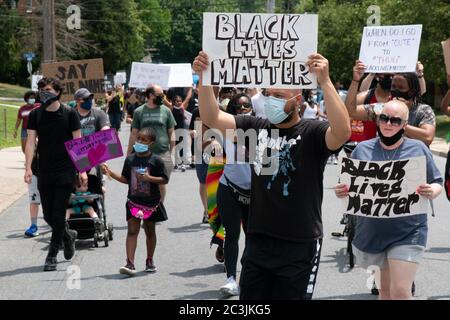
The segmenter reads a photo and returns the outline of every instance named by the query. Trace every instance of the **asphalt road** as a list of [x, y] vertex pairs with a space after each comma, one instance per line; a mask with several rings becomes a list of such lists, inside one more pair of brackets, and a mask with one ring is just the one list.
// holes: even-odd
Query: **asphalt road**
[[[40, 215], [38, 223], [42, 235], [33, 239], [25, 239], [22, 234], [29, 224], [27, 197], [23, 197], [0, 215], [0, 299], [7, 299], [197, 299], [222, 299], [218, 289], [225, 283], [226, 277], [223, 266], [216, 261], [214, 255], [215, 247], [209, 248], [211, 233], [207, 225], [201, 224], [202, 212], [198, 194], [198, 184], [194, 169], [183, 173], [174, 171], [169, 185], [166, 203], [169, 220], [157, 225], [158, 242], [154, 259], [159, 270], [154, 274], [143, 273], [145, 262], [145, 237], [142, 229], [135, 258], [138, 275], [130, 279], [117, 272], [125, 261], [125, 239], [127, 230], [124, 209], [127, 187], [114, 181], [107, 181], [106, 211], [115, 228], [115, 237], [108, 248], [93, 248], [91, 241], [78, 241], [76, 256], [70, 262], [64, 260], [61, 253], [59, 257], [58, 272], [42, 273], [50, 236], [49, 229]], [[348, 269], [344, 238], [333, 238], [330, 232], [343, 230], [339, 222], [341, 216], [339, 212], [340, 204], [331, 189], [337, 181], [337, 166], [327, 165], [325, 174], [323, 207], [324, 237], [322, 255], [314, 299], [374, 299], [366, 285], [368, 274], [362, 268]], [[442, 194], [435, 202], [436, 217], [430, 217], [428, 247], [416, 279], [417, 289], [417, 299], [450, 299], [450, 204]], [[112, 168], [120, 172], [124, 158], [109, 162]], [[121, 133], [124, 150], [127, 143], [129, 129], [126, 125]], [[443, 171], [445, 159], [436, 157], [437, 166]], [[241, 236], [241, 254], [245, 237]], [[242, 269], [239, 263], [238, 272]]]

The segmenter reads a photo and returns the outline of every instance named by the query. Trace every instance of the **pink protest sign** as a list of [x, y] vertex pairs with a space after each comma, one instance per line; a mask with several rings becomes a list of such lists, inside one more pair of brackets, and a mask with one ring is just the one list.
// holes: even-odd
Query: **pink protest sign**
[[115, 129], [110, 129], [108, 130], [102, 131], [76, 139], [65, 142], [66, 149], [71, 159], [79, 172], [85, 172], [101, 163], [111, 159], [117, 158], [123, 156], [123, 152], [119, 138]]

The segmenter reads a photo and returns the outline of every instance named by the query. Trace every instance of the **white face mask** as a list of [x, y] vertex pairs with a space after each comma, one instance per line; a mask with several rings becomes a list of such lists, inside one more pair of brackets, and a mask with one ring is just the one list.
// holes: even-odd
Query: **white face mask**
[[35, 103], [35, 99], [31, 98], [29, 99], [27, 100], [29, 101], [27, 101], [29, 105], [34, 105]]

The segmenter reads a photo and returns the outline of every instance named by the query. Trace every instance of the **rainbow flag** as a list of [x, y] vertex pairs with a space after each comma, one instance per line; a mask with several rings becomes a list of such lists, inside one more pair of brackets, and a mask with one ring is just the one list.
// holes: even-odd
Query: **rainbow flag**
[[220, 177], [222, 176], [224, 165], [223, 161], [219, 161], [218, 159], [212, 157], [209, 163], [207, 176], [206, 181], [207, 189], [208, 219], [213, 235], [211, 242], [213, 245], [213, 243], [223, 247], [224, 235], [224, 230], [218, 210], [216, 197], [219, 184]]

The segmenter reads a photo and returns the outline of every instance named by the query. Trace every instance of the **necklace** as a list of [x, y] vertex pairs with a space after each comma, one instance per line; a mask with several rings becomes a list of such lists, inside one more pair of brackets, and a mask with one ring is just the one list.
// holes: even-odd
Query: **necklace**
[[[392, 161], [395, 157], [398, 151], [403, 143], [403, 140], [399, 145], [395, 150], [395, 151], [391, 157], [389, 157], [389, 152], [385, 152], [388, 150], [385, 150], [381, 144], [381, 141], [380, 144], [383, 154], [383, 157], [385, 161]], [[390, 151], [389, 149], [388, 151]]]

